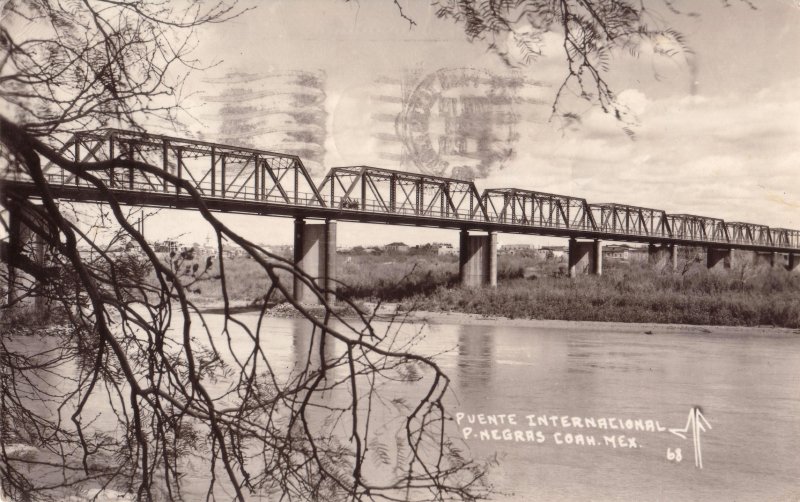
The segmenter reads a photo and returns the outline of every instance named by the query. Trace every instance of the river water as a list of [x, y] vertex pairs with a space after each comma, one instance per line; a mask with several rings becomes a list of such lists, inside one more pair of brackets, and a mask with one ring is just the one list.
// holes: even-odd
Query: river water
[[[451, 433], [463, 437], [467, 457], [494, 460], [490, 476], [498, 500], [754, 500], [800, 500], [800, 335], [787, 330], [700, 329], [569, 323], [532, 324], [524, 327], [482, 322], [469, 325], [409, 325], [402, 329], [423, 334], [413, 350], [432, 357], [452, 379], [452, 392], [447, 395], [447, 406], [460, 423], [453, 422]], [[292, 319], [268, 319], [268, 350], [271, 363], [278, 371], [288, 372], [308, 355], [311, 332], [308, 321]], [[220, 331], [223, 316], [208, 314], [204, 317], [212, 333]], [[256, 314], [239, 314], [240, 320], [255, 325]], [[400, 395], [415, 389], [412, 384], [392, 388]], [[102, 403], [96, 404], [98, 416], [104, 411]]]
[[[572, 324], [555, 327], [521, 327], [485, 324], [477, 325], [431, 325], [424, 328], [424, 337], [415, 350], [432, 356], [451, 377], [454, 391], [448, 398], [452, 413], [463, 413], [458, 432], [470, 426], [465, 442], [473, 459], [492, 458], [498, 460], [490, 475], [499, 500], [799, 500], [800, 490], [800, 336], [781, 329], [771, 332], [717, 329], [709, 333], [695, 328], [654, 330], [655, 334], [645, 334], [646, 328]], [[272, 354], [287, 363], [305, 354], [309, 329], [305, 321], [273, 318], [269, 324], [273, 334]], [[508, 416], [514, 414], [516, 425], [508, 425]], [[694, 458], [699, 448], [703, 467]], [[485, 423], [492, 419], [500, 425], [480, 424], [481, 417]], [[690, 416], [699, 427], [693, 430]], [[679, 429], [683, 437], [668, 430]]]

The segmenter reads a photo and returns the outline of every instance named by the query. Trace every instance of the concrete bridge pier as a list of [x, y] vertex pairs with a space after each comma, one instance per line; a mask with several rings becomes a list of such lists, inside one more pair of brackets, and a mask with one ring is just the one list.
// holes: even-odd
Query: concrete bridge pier
[[767, 265], [771, 267], [775, 267], [778, 262], [778, 257], [776, 252], [755, 252], [753, 258], [753, 264], [757, 266], [763, 264]]
[[791, 272], [800, 272], [800, 254], [796, 253], [788, 253], [788, 259], [787, 270]]
[[[296, 217], [294, 231], [294, 263], [302, 271], [314, 278], [316, 285], [327, 290], [325, 297], [330, 304], [335, 301], [336, 239], [336, 221], [328, 219], [323, 223], [308, 223], [301, 217]], [[295, 276], [293, 286], [294, 299], [300, 303], [315, 304], [321, 304], [321, 300], [299, 277]]]
[[459, 260], [459, 267], [461, 284], [466, 287], [497, 286], [497, 232], [490, 232], [486, 235], [470, 235], [468, 230], [462, 229], [460, 233]]
[[707, 269], [720, 269], [718, 268], [730, 269], [732, 265], [733, 257], [732, 249], [722, 249], [710, 247], [706, 249], [707, 265]]
[[569, 278], [575, 278], [578, 274], [602, 275], [602, 242], [598, 240], [590, 241], [577, 241], [574, 237], [569, 240], [568, 258]]
[[29, 259], [35, 264], [40, 266], [44, 264], [44, 241], [41, 235], [33, 232], [20, 219], [20, 207], [10, 205], [8, 213], [8, 222], [9, 234], [8, 247], [5, 251], [8, 283], [7, 282], [6, 300], [9, 305], [22, 301], [22, 297], [27, 294], [32, 297], [35, 310], [40, 311], [45, 308], [45, 298], [37, 293], [37, 280], [32, 276], [13, 266], [12, 264], [22, 259]]
[[667, 267], [674, 271], [677, 270], [677, 245], [671, 244], [664, 244], [660, 245], [652, 244], [648, 244], [648, 253], [649, 263], [656, 268], [661, 269]]

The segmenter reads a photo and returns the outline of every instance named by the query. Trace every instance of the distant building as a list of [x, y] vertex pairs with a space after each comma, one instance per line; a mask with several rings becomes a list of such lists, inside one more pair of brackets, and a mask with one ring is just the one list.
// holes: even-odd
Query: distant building
[[442, 243], [437, 249], [437, 255], [441, 256], [454, 255], [459, 255], [459, 249], [455, 248], [450, 244], [446, 243]]
[[624, 244], [611, 244], [603, 246], [603, 257], [606, 259], [625, 261], [646, 261], [648, 256], [646, 248], [638, 246], [632, 246]]
[[153, 246], [155, 252], [159, 253], [163, 253], [178, 252], [181, 248], [181, 244], [174, 240], [166, 240], [162, 241], [156, 241]]
[[535, 251], [535, 247], [530, 244], [504, 244], [506, 245], [501, 245], [499, 251], [506, 254], [517, 254], [521, 252], [528, 252]]
[[404, 243], [400, 242], [394, 242], [385, 246], [386, 252], [393, 253], [409, 253], [410, 247]]
[[566, 246], [543, 246], [537, 251], [540, 253], [540, 257], [543, 253], [545, 259], [560, 259], [567, 256], [568, 250]]
[[624, 245], [605, 245], [602, 249], [604, 259], [610, 259], [626, 261], [629, 259], [629, 247]]

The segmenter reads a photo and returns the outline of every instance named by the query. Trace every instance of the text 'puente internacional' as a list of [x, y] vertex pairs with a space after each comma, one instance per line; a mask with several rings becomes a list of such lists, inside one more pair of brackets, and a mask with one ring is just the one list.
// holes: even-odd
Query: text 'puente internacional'
[[[154, 165], [190, 183], [201, 194], [208, 209], [259, 215], [296, 217], [294, 261], [306, 272], [320, 279], [322, 287], [332, 286], [335, 255], [336, 221], [436, 227], [461, 230], [460, 250], [462, 282], [468, 285], [496, 284], [496, 236], [497, 232], [569, 237], [569, 266], [571, 276], [581, 272], [602, 273], [601, 240], [649, 243], [651, 256], [676, 264], [676, 245], [698, 246], [706, 249], [708, 267], [729, 266], [732, 249], [741, 249], [769, 255], [774, 264], [776, 254], [788, 254], [788, 268], [797, 271], [800, 260], [800, 231], [688, 214], [669, 214], [662, 210], [615, 203], [587, 203], [586, 199], [517, 188], [492, 188], [479, 192], [474, 182], [365, 166], [332, 167], [319, 185], [314, 183], [299, 157], [267, 151], [144, 133], [111, 129], [75, 134], [63, 147], [62, 154], [74, 160], [88, 163], [118, 159], [132, 159]], [[113, 168], [92, 173], [110, 188], [121, 204], [192, 209], [192, 198], [161, 177], [132, 168]], [[105, 196], [93, 185], [50, 163], [44, 171], [54, 197], [83, 202], [103, 202]], [[35, 186], [21, 173], [12, 171], [4, 181], [4, 189], [23, 195], [36, 196]], [[303, 300], [302, 285], [296, 285], [296, 295]], [[306, 223], [306, 219], [323, 219], [319, 224]], [[488, 232], [472, 236], [469, 232]]]

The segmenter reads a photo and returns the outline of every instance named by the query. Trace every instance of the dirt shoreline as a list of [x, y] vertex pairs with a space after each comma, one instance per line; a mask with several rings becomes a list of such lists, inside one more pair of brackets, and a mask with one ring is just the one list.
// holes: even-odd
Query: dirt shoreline
[[629, 332], [651, 332], [655, 335], [659, 332], [695, 332], [700, 334], [727, 333], [745, 333], [749, 335], [757, 334], [787, 336], [800, 336], [800, 330], [773, 326], [733, 326], [647, 323], [632, 323], [609, 321], [581, 321], [546, 319], [514, 319], [496, 316], [485, 316], [477, 314], [450, 312], [436, 312], [418, 311], [407, 315], [410, 322], [426, 322], [430, 324], [441, 324], [503, 326], [561, 329], [588, 329], [604, 331]]
[[[796, 337], [800, 335], [800, 329], [764, 325], [758, 326], [739, 326], [645, 323], [631, 323], [615, 321], [583, 321], [548, 319], [511, 318], [459, 312], [429, 311], [397, 312], [397, 304], [382, 304], [375, 318], [379, 321], [386, 321], [395, 316], [398, 321], [417, 323], [488, 326], [501, 326], [555, 329], [576, 329], [653, 334], [661, 333], [684, 332], [702, 334], [739, 334]], [[299, 318], [301, 314], [287, 304], [281, 304], [267, 309], [266, 315], [272, 317]], [[232, 308], [236, 313], [249, 312], [258, 313], [261, 307], [238, 305]], [[200, 311], [204, 313], [221, 313], [223, 307], [215, 305], [206, 305]], [[369, 313], [374, 310], [375, 304], [365, 302], [364, 307]], [[322, 308], [317, 305], [305, 306], [313, 313]], [[356, 315], [344, 315], [345, 318], [355, 319]]]

